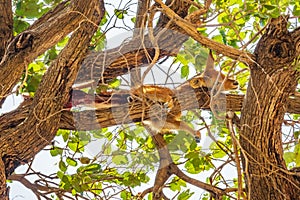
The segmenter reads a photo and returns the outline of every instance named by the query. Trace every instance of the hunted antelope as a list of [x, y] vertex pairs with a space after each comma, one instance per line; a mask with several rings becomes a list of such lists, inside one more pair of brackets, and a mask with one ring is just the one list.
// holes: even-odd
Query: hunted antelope
[[195, 137], [196, 141], [199, 142], [201, 137], [200, 132], [193, 129], [185, 122], [181, 121], [180, 116], [181, 118], [181, 112], [180, 105], [175, 95], [174, 91], [166, 87], [162, 87], [153, 85], [143, 85], [138, 87], [131, 90], [131, 98], [141, 101], [143, 106], [143, 110], [149, 109], [149, 111], [144, 113], [144, 118], [142, 121], [142, 123], [149, 126], [153, 130], [157, 132], [164, 133], [168, 132], [171, 130], [181, 130], [191, 134]]
[[209, 52], [205, 69], [203, 73], [192, 78], [189, 82], [190, 86], [194, 88], [198, 88], [205, 87], [209, 89], [216, 88], [218, 91], [219, 89], [222, 91], [233, 90], [237, 89], [239, 84], [236, 80], [232, 79], [229, 78], [219, 71], [215, 70], [214, 65], [214, 60], [211, 49]]
[[[137, 87], [136, 87], [131, 90], [131, 101], [137, 100], [142, 102], [144, 114], [142, 121], [143, 124], [147, 125], [154, 130], [158, 132], [163, 133], [167, 132], [170, 130], [182, 130], [192, 134], [195, 138], [198, 143], [201, 137], [200, 132], [193, 129], [186, 123], [180, 120], [181, 114], [180, 104], [175, 94], [176, 91], [170, 89], [166, 87], [162, 87], [153, 85], [142, 85]], [[233, 79], [226, 78], [226, 76], [220, 72], [216, 71], [214, 68], [214, 59], [210, 50], [207, 60], [205, 71], [200, 75], [196, 76], [189, 81], [189, 85], [193, 88], [198, 88], [205, 87], [209, 89], [216, 87], [222, 90], [234, 90], [238, 88], [238, 82]], [[144, 111], [148, 109], [147, 113]]]

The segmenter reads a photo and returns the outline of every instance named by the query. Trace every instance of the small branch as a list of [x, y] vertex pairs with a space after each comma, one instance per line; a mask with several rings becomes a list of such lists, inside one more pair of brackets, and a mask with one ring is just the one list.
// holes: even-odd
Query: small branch
[[[136, 16], [135, 27], [133, 35], [133, 38], [137, 37], [142, 39], [140, 40], [144, 40], [144, 29], [146, 24], [147, 18], [147, 12], [149, 8], [150, 4], [150, 0], [138, 0], [138, 4]], [[130, 72], [131, 86], [133, 87], [141, 84], [141, 68], [138, 67], [133, 69]]]
[[171, 172], [170, 174], [170, 166], [173, 162], [165, 141], [161, 133], [157, 133], [149, 128], [151, 127], [146, 126], [147, 131], [150, 133], [158, 151], [160, 160], [159, 163], [159, 168], [156, 174], [155, 182], [153, 188], [153, 198], [155, 199], [159, 199], [164, 198], [165, 200], [164, 195], [162, 190], [163, 188], [165, 183], [172, 174]]
[[50, 193], [48, 192], [53, 191], [53, 189], [57, 190], [57, 188], [53, 188], [44, 186], [38, 184], [34, 184], [27, 180], [24, 176], [25, 175], [19, 174], [12, 174], [14, 175], [10, 175], [8, 179], [13, 181], [17, 181], [24, 185], [25, 187], [29, 189], [35, 194], [38, 199], [40, 199], [40, 195], [41, 195], [40, 191], [44, 191]]
[[223, 195], [227, 195], [223, 189], [213, 186], [195, 179], [190, 177], [185, 174], [179, 169], [177, 165], [173, 164], [171, 166], [171, 172], [178, 176], [181, 179], [195, 186], [203, 189], [211, 193], [215, 197], [219, 197]]
[[223, 44], [214, 41], [208, 38], [201, 35], [194, 26], [187, 21], [180, 17], [173, 11], [160, 0], [155, 0], [155, 2], [161, 6], [162, 10], [162, 12], [175, 22], [176, 25], [183, 29], [186, 33], [187, 34], [204, 46], [219, 53], [229, 57], [233, 59], [238, 60], [244, 63], [249, 66], [251, 66], [255, 63], [255, 59], [254, 55], [245, 52]]
[[235, 132], [233, 126], [233, 120], [235, 112], [229, 111], [226, 113], [227, 125], [227, 126], [230, 132], [232, 141], [233, 147], [234, 156], [237, 170], [238, 186], [238, 200], [243, 196], [244, 199], [245, 197], [243, 194], [243, 188], [242, 183], [243, 185], [242, 174], [242, 170], [240, 161], [239, 157], [238, 142], [237, 142], [238, 140], [235, 135]]
[[138, 200], [143, 200], [144, 198], [147, 194], [152, 192], [153, 191], [153, 187], [151, 187], [146, 189], [142, 192], [143, 193], [138, 194]]

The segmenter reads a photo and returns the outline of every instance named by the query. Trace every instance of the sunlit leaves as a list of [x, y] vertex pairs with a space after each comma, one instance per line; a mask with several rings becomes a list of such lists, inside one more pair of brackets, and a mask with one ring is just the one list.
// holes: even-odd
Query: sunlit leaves
[[181, 187], [185, 187], [187, 186], [186, 182], [182, 180], [177, 177], [174, 177], [170, 184], [169, 185], [170, 189], [173, 191], [181, 191]]
[[293, 15], [298, 16], [300, 16], [300, 2], [298, 1], [296, 1], [294, 7], [293, 8], [293, 12], [292, 10]]
[[300, 167], [300, 144], [297, 144], [296, 146], [295, 144], [294, 151], [288, 151], [284, 153], [284, 157], [285, 161], [286, 162], [288, 166], [295, 167]]
[[126, 186], [132, 186], [130, 187], [140, 186], [142, 182], [143, 183], [147, 183], [150, 179], [146, 174], [147, 173], [141, 172], [136, 173], [128, 172], [124, 172], [122, 175], [123, 179], [122, 177], [122, 183]]
[[124, 15], [128, 14], [126, 10], [116, 9], [115, 8], [114, 12], [118, 19], [124, 19]]
[[189, 189], [187, 190], [186, 190], [183, 192], [179, 194], [178, 199], [179, 200], [186, 200], [190, 199], [190, 198], [194, 193], [195, 192], [190, 192], [190, 189]]
[[67, 157], [66, 162], [67, 164], [74, 167], [77, 166], [77, 161], [74, 159], [70, 157]]
[[189, 72], [189, 66], [188, 65], [184, 65], [183, 67], [182, 65], [181, 72], [181, 78], [188, 78]]
[[200, 44], [196, 42], [191, 39], [189, 39], [189, 40], [185, 42], [182, 50], [178, 53], [176, 57], [176, 61], [181, 63], [182, 64], [181, 73], [181, 77], [184, 78], [188, 78], [186, 77], [190, 74], [190, 70], [189, 67], [193, 65], [197, 72], [202, 71], [206, 63], [207, 56], [207, 52]]
[[117, 155], [113, 155], [112, 160], [112, 162], [118, 165], [126, 164], [128, 163], [128, 159], [126, 155], [123, 155], [119, 154]]
[[46, 70], [46, 68], [43, 62], [38, 61], [29, 64], [26, 72], [22, 78], [22, 85], [21, 92], [26, 92], [33, 96], [40, 82], [43, 75]]
[[55, 157], [54, 156], [62, 155], [63, 151], [63, 149], [58, 147], [53, 147], [50, 151], [51, 156]]
[[96, 163], [92, 163], [94, 164], [90, 164], [86, 166], [82, 166], [77, 169], [77, 173], [80, 174], [96, 174], [101, 172], [102, 171], [101, 169], [101, 165], [100, 165]]
[[67, 171], [67, 167], [66, 163], [62, 160], [60, 160], [59, 163], [59, 168], [62, 172], [66, 172]]
[[113, 80], [109, 82], [109, 87], [114, 89], [119, 87], [121, 83], [121, 80], [116, 78], [117, 79], [113, 79]]

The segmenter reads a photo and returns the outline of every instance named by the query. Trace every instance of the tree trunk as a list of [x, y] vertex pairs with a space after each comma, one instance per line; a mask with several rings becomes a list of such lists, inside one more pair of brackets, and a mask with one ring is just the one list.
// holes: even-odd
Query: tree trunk
[[257, 65], [251, 68], [251, 76], [244, 103], [242, 110], [240, 138], [243, 158], [243, 166], [245, 174], [249, 199], [280, 200], [287, 199], [299, 199], [300, 193], [299, 184], [289, 172], [283, 159], [282, 132], [281, 127], [287, 107], [287, 101], [290, 94], [296, 90], [298, 72], [294, 70], [294, 66], [292, 63], [296, 55], [296, 50], [294, 41], [286, 27], [286, 19], [282, 17], [277, 19], [273, 19], [257, 46], [255, 52], [257, 61]]

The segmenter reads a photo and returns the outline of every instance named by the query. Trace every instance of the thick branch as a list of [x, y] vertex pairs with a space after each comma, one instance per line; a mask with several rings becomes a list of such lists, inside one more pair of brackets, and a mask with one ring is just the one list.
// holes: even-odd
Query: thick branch
[[160, 199], [164, 198], [163, 187], [164, 189], [165, 182], [169, 179], [172, 174], [170, 171], [170, 164], [173, 163], [171, 156], [168, 150], [167, 145], [161, 134], [151, 130], [150, 127], [147, 127], [148, 132], [150, 133], [158, 151], [160, 160], [159, 163], [159, 168], [157, 171], [153, 188], [153, 198], [156, 199]]
[[293, 31], [291, 33], [291, 37], [292, 37], [295, 44], [296, 50], [296, 55], [300, 56], [298, 55], [300, 55], [300, 27], [297, 28]]
[[[80, 27], [73, 34], [69, 41], [69, 42], [59, 55], [57, 59], [52, 63], [39, 86], [32, 103], [29, 107], [29, 114], [22, 124], [20, 124], [13, 129], [9, 129], [1, 133], [0, 144], [1, 154], [4, 160], [6, 168], [6, 173], [10, 174], [19, 163], [26, 162], [47, 145], [49, 144], [55, 135], [58, 128], [62, 109], [69, 96], [69, 91], [76, 77], [80, 64], [83, 60], [91, 38], [98, 27], [97, 26], [104, 14], [104, 5], [102, 1], [97, 0], [83, 1], [75, 6], [81, 10], [79, 12], [87, 18], [84, 22], [80, 22]], [[17, 163], [12, 166], [10, 163]]]
[[296, 57], [295, 48], [295, 43], [287, 29], [287, 18], [282, 16], [276, 19], [272, 19], [255, 50], [258, 64], [251, 68], [251, 76], [241, 114], [240, 144], [243, 151], [243, 166], [246, 176], [249, 199], [258, 199], [262, 197], [267, 200], [284, 199], [289, 200], [298, 198], [300, 189], [296, 179], [289, 174], [283, 157], [282, 132], [282, 123], [290, 101], [289, 95], [295, 91], [299, 76], [299, 72], [294, 69], [293, 61]]
[[[76, 82], [77, 84], [92, 83], [97, 86], [98, 82], [104, 83], [108, 80], [113, 79], [121, 75], [126, 74], [134, 68], [149, 64], [150, 64], [154, 56], [156, 46], [153, 45], [153, 41], [149, 38], [149, 34], [134, 38], [128, 42], [116, 48], [101, 52], [91, 52], [85, 60], [81, 68]], [[159, 59], [160, 59], [166, 56], [172, 56], [177, 54], [183, 43], [190, 37], [182, 32], [184, 31], [172, 23], [168, 24], [170, 21], [168, 17], [164, 15], [161, 15], [156, 26], [153, 31], [157, 41], [157, 46], [160, 50]], [[190, 4], [182, 0], [167, 0], [166, 3], [170, 8], [181, 17], [187, 16], [188, 11]], [[166, 27], [167, 23], [169, 27]]]
[[4, 163], [1, 158], [0, 161], [0, 198], [4, 200], [9, 200], [8, 192], [8, 188], [6, 186], [6, 178], [5, 167]]
[[12, 4], [11, 0], [0, 0], [0, 60], [1, 60], [3, 56], [8, 43], [9, 43], [13, 36], [13, 19], [12, 8]]
[[[115, 95], [113, 102], [108, 102], [107, 104], [103, 104], [95, 110], [87, 110], [73, 113], [67, 110], [62, 111], [62, 115], [60, 123], [60, 128], [70, 130], [94, 130], [105, 127], [141, 121], [142, 115], [141, 105], [136, 105], [132, 110], [130, 117], [128, 117], [129, 108], [127, 102], [127, 97], [129, 96], [129, 92], [119, 95]], [[0, 116], [0, 131], [6, 130], [14, 127], [23, 122], [28, 115], [32, 101], [33, 100], [27, 100], [17, 109], [9, 113]], [[206, 92], [196, 91], [196, 95], [198, 99], [198, 104], [188, 95], [184, 95], [181, 99], [182, 105], [181, 109], [184, 110], [194, 109], [198, 108], [209, 109], [209, 102], [210, 98]], [[241, 111], [244, 98], [244, 95], [238, 95], [228, 94], [226, 97], [226, 106], [227, 110], [237, 111]], [[290, 113], [300, 114], [300, 94], [296, 93], [296, 95], [289, 98], [287, 104], [287, 112]], [[99, 102], [110, 99], [111, 95], [105, 96], [98, 95], [90, 98], [95, 99], [95, 102]]]
[[0, 75], [1, 73], [0, 81], [1, 85], [0, 90], [0, 101], [3, 102], [3, 101], [20, 79], [25, 67], [36, 58], [58, 42], [72, 31], [76, 29], [81, 22], [89, 20], [81, 8], [87, 7], [85, 1], [75, 0], [60, 3], [54, 10], [50, 11], [27, 30], [20, 34], [9, 44], [1, 63], [0, 64]]

